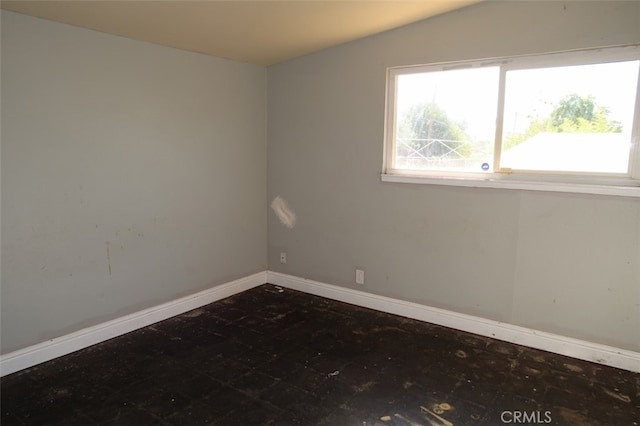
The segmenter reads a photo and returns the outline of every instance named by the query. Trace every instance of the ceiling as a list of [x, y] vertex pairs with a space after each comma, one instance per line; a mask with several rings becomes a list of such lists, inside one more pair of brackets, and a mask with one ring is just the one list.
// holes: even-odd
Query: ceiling
[[284, 1], [260, 0], [256, 1], [234, 0], [221, 1], [161, 0], [94, 0], [72, 1], [48, 0], [43, 1], [23, 0], [1, 1], [3, 9], [157, 44], [265, 66], [285, 61], [343, 43], [391, 29], [476, 3], [481, 0], [372, 0], [344, 0], [336, 1], [308, 0]]

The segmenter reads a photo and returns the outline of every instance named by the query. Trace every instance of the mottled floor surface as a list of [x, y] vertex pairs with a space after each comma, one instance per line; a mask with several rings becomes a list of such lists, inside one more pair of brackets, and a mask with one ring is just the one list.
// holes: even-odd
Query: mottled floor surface
[[75, 425], [108, 424], [131, 425], [193, 425], [210, 424], [233, 425], [275, 424], [330, 425], [492, 425], [509, 424], [636, 425], [640, 423], [640, 374], [635, 374], [344, 304], [289, 290], [265, 285], [129, 334], [1, 379], [1, 425], [42, 424]]

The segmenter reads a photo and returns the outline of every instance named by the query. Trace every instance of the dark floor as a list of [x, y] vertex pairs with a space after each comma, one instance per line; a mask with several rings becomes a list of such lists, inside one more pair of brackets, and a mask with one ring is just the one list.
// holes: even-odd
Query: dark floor
[[193, 425], [210, 424], [233, 425], [275, 424], [330, 425], [453, 425], [548, 424], [571, 425], [640, 425], [640, 374], [635, 374], [332, 301], [270, 285], [265, 285], [129, 334], [1, 379], [1, 425], [44, 424], [73, 425], [109, 424], [130, 425]]

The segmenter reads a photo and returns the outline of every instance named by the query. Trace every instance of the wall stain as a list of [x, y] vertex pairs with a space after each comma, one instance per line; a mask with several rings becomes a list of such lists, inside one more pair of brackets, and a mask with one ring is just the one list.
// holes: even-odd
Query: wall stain
[[115, 232], [115, 236], [116, 238], [120, 237], [121, 234], [131, 234], [139, 237], [142, 238], [144, 237], [144, 234], [132, 228], [127, 228], [126, 230], [124, 229], [117, 229]]
[[110, 244], [107, 240], [106, 245], [106, 252], [108, 267], [108, 271], [110, 278], [112, 274], [112, 270], [110, 260], [110, 249], [109, 244]]

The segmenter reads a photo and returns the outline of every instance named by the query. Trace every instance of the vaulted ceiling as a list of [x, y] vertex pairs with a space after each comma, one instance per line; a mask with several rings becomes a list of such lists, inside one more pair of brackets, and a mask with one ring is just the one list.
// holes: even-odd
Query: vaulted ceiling
[[3, 9], [157, 44], [260, 65], [272, 65], [343, 43], [391, 29], [476, 3], [481, 0], [422, 0], [418, 1], [390, 0], [351, 0], [331, 1], [313, 0], [279, 1], [266, 0], [250, 1], [241, 0], [207, 1], [175, 0], [171, 1], [147, 0], [124, 1], [108, 0], [58, 1], [4, 0], [0, 3]]

